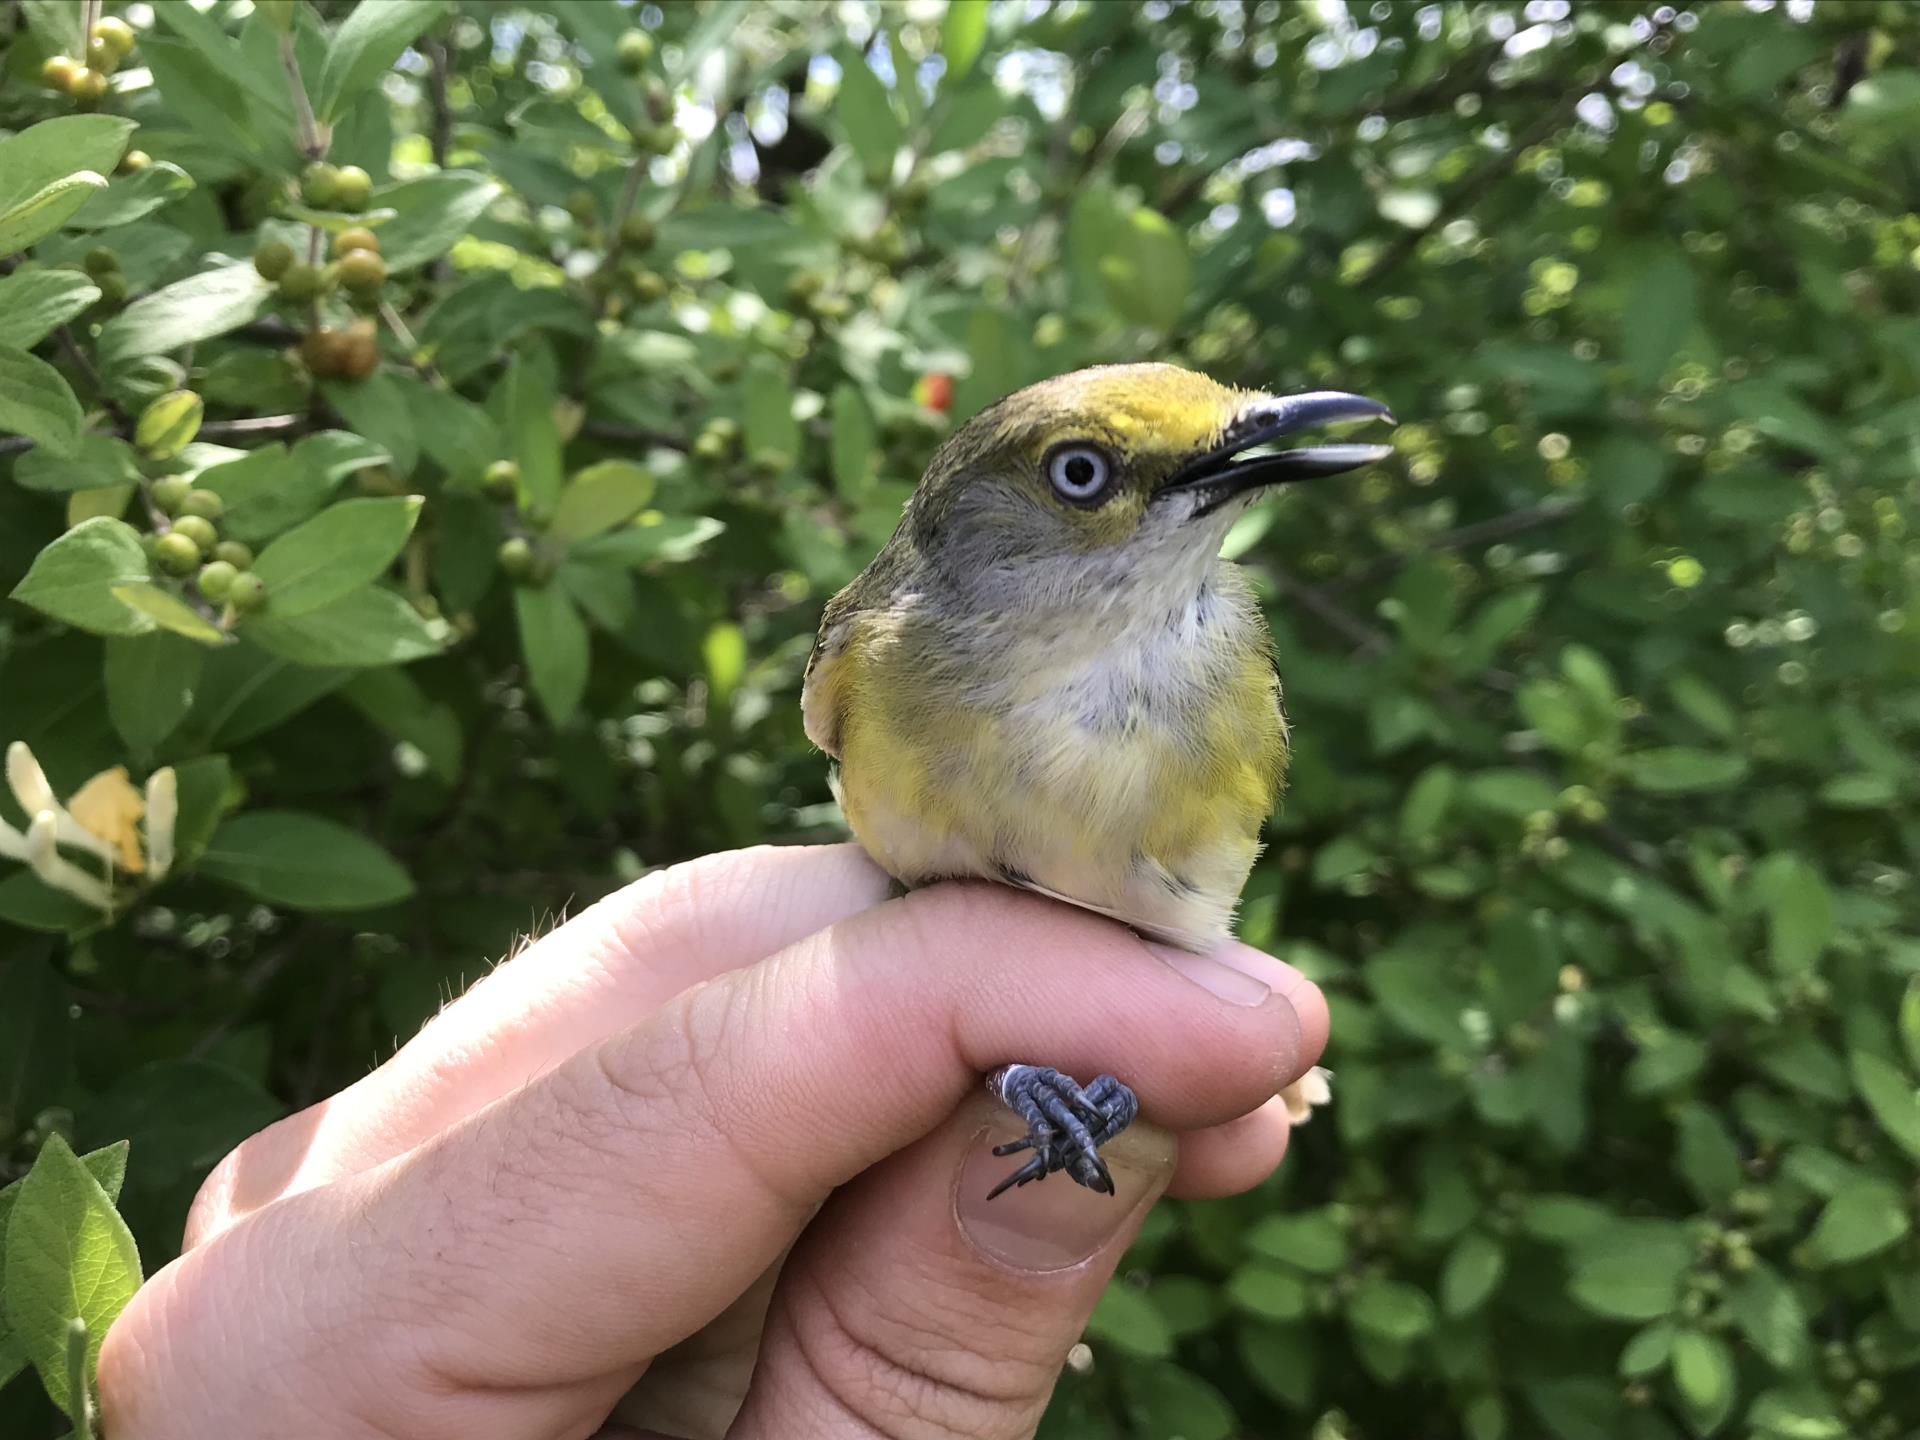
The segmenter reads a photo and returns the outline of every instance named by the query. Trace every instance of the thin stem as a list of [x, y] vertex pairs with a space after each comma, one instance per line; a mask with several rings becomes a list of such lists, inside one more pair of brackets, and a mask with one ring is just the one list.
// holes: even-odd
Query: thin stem
[[107, 412], [123, 427], [131, 422], [129, 417], [103, 385], [98, 373], [66, 325], [61, 325], [56, 332], [64, 353], [92, 390], [100, 399]]
[[[640, 186], [646, 175], [653, 156], [644, 153], [636, 157], [630, 168], [620, 197], [609, 225], [609, 240], [605, 256], [597, 268], [597, 272], [610, 272], [618, 262], [624, 245], [625, 221], [633, 209]], [[605, 303], [603, 298], [600, 308], [604, 310]]]
[[283, 68], [287, 75], [296, 111], [299, 147], [309, 160], [319, 160], [325, 156], [330, 142], [317, 121], [299, 69], [291, 31], [279, 35], [279, 49]]
[[1455, 528], [1418, 544], [1410, 550], [1380, 557], [1337, 577], [1337, 582], [1342, 588], [1367, 584], [1392, 574], [1418, 554], [1435, 551], [1461, 549], [1493, 543], [1558, 523], [1579, 510], [1584, 502], [1571, 497], [1555, 497], [1535, 505]]
[[379, 314], [407, 353], [409, 361], [425, 378], [436, 384], [440, 384], [440, 377], [433, 364], [420, 358], [420, 345], [404, 319], [390, 301], [382, 299], [379, 306]]

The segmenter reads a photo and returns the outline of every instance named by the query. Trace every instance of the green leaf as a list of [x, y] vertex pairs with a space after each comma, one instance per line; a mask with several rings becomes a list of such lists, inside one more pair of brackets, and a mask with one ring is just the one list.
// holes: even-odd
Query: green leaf
[[117, 368], [141, 357], [160, 354], [224, 334], [254, 319], [274, 292], [273, 286], [260, 277], [249, 262], [207, 271], [176, 282], [136, 301], [101, 330], [98, 343], [100, 359], [108, 368]]
[[1433, 835], [1443, 819], [1459, 787], [1457, 772], [1445, 765], [1434, 765], [1425, 770], [1409, 789], [1401, 807], [1399, 820], [1402, 839], [1411, 844], [1417, 844]]
[[1877, 1178], [1854, 1182], [1834, 1196], [1823, 1209], [1806, 1243], [1808, 1259], [1817, 1266], [1845, 1265], [1880, 1253], [1908, 1235], [1913, 1221], [1901, 1189]]
[[1442, 1312], [1452, 1320], [1472, 1314], [1482, 1306], [1498, 1286], [1506, 1268], [1505, 1249], [1497, 1240], [1479, 1231], [1470, 1231], [1456, 1244], [1441, 1272], [1439, 1293]]
[[205, 646], [219, 646], [230, 642], [230, 637], [172, 591], [152, 582], [136, 582], [111, 586], [112, 595], [132, 609], [150, 619], [160, 628]]
[[48, 363], [12, 346], [0, 346], [0, 430], [26, 436], [59, 456], [71, 457], [78, 453], [84, 431], [85, 417], [80, 405], [61, 373]]
[[851, 383], [843, 382], [833, 392], [831, 402], [831, 466], [836, 489], [844, 499], [857, 504], [872, 488], [878, 433], [873, 415], [859, 389]]
[[1692, 1259], [1692, 1245], [1681, 1227], [1657, 1222], [1624, 1222], [1609, 1226], [1581, 1246], [1573, 1257], [1568, 1290], [1574, 1301], [1589, 1312], [1609, 1318], [1642, 1322], [1662, 1318], [1677, 1305], [1680, 1283]]
[[[28, 1126], [40, 1109], [54, 1101], [69, 1080], [73, 1062], [73, 1034], [68, 986], [58, 971], [30, 946], [0, 964], [0, 992], [8, 996], [8, 1004], [0, 1008], [0, 1132], [12, 1136]], [[4, 1243], [4, 1229], [0, 1227], [0, 1248]], [[22, 873], [13, 880], [32, 878]]]
[[1622, 763], [1629, 782], [1641, 789], [1659, 793], [1692, 793], [1730, 789], [1746, 776], [1748, 767], [1744, 757], [1734, 754], [1707, 751], [1685, 746], [1672, 746], [1638, 752], [1623, 757]]
[[1837, 809], [1876, 810], [1888, 808], [1898, 799], [1899, 788], [1890, 776], [1873, 772], [1854, 772], [1833, 777], [1822, 784], [1818, 793], [1822, 803]]
[[458, 779], [462, 768], [463, 736], [459, 716], [452, 706], [431, 700], [406, 670], [390, 667], [362, 670], [338, 693], [393, 738], [416, 747], [424, 755], [430, 772], [449, 785]]
[[83, 171], [51, 182], [41, 190], [0, 216], [0, 256], [20, 251], [64, 226], [94, 197], [104, 191], [107, 181], [93, 172]]
[[91, 1103], [82, 1114], [88, 1131], [125, 1136], [140, 1162], [132, 1178], [134, 1191], [152, 1195], [198, 1180], [238, 1143], [285, 1114], [285, 1106], [257, 1083], [217, 1062], [173, 1059], [147, 1063], [124, 1070], [110, 1090]]
[[1689, 1105], [1680, 1111], [1675, 1125], [1678, 1131], [1675, 1170], [1702, 1205], [1710, 1207], [1725, 1204], [1744, 1181], [1745, 1174], [1738, 1148], [1725, 1126], [1714, 1112], [1701, 1105]]
[[1689, 1035], [1665, 1035], [1646, 1046], [1628, 1067], [1624, 1081], [1628, 1092], [1636, 1097], [1660, 1094], [1685, 1084], [1703, 1069], [1709, 1052], [1705, 1042]]
[[656, 484], [652, 472], [630, 461], [607, 459], [574, 474], [562, 491], [547, 532], [555, 539], [569, 545], [589, 540], [631, 520], [652, 498]]
[[1273, 1263], [1255, 1260], [1238, 1266], [1227, 1279], [1226, 1297], [1242, 1311], [1271, 1321], [1288, 1322], [1303, 1319], [1311, 1309], [1312, 1297], [1307, 1283], [1297, 1271], [1287, 1269]]
[[1191, 1440], [1226, 1440], [1243, 1431], [1238, 1418], [1225, 1397], [1210, 1383], [1172, 1363], [1137, 1362], [1120, 1368], [1119, 1379], [1137, 1424], [1134, 1433]]
[[91, 190], [84, 202], [66, 223], [69, 228], [91, 230], [115, 228], [142, 218], [195, 188], [195, 182], [185, 171], [173, 164], [154, 161], [131, 174], [109, 178], [104, 190]]
[[860, 161], [868, 180], [877, 184], [885, 181], [891, 174], [904, 132], [885, 87], [860, 52], [846, 46], [836, 56], [841, 68], [839, 87], [833, 106], [834, 119], [842, 135]]
[[1724, 1341], [1703, 1331], [1689, 1328], [1680, 1330], [1674, 1340], [1670, 1370], [1686, 1416], [1695, 1434], [1706, 1435], [1718, 1429], [1730, 1414], [1737, 1396], [1737, 1382], [1732, 1354]]
[[986, 39], [989, 14], [989, 0], [950, 0], [942, 25], [941, 52], [947, 61], [946, 78], [956, 83], [972, 70]]
[[1694, 278], [1684, 254], [1676, 247], [1665, 247], [1650, 255], [1636, 255], [1626, 301], [1621, 312], [1620, 344], [1622, 356], [1634, 381], [1643, 387], [1657, 384], [1686, 339], [1694, 320]]
[[751, 367], [746, 377], [743, 410], [743, 423], [747, 450], [751, 455], [776, 454], [784, 457], [789, 464], [798, 459], [800, 451], [800, 429], [792, 414], [793, 400], [791, 379], [783, 368], [772, 362], [759, 362]]
[[141, 1284], [141, 1267], [133, 1237], [100, 1183], [57, 1133], [49, 1136], [21, 1187], [6, 1231], [6, 1310], [14, 1331], [55, 1404], [72, 1413], [79, 1402], [68, 1386], [67, 1337], [70, 1323], [78, 1318], [87, 1328], [86, 1374], [90, 1380], [107, 1329]]
[[308, 911], [356, 911], [395, 903], [414, 894], [413, 883], [402, 866], [381, 847], [337, 822], [301, 812], [261, 810], [245, 812], [226, 821], [216, 832], [198, 861], [198, 874], [235, 887], [262, 901]]
[[68, 270], [35, 269], [18, 272], [0, 279], [0, 350], [30, 350], [56, 328], [82, 313], [100, 299], [100, 290], [87, 276]]
[[390, 275], [412, 270], [446, 254], [456, 240], [466, 234], [503, 189], [497, 182], [475, 172], [452, 170], [429, 175], [381, 191], [380, 204], [395, 214], [378, 228], [381, 252]]
[[590, 667], [589, 631], [568, 597], [558, 587], [515, 586], [514, 605], [521, 645], [533, 691], [555, 727], [563, 728], [571, 722], [584, 696]]
[[577, 553], [580, 559], [615, 564], [636, 570], [652, 564], [674, 564], [692, 559], [713, 539], [725, 531], [725, 522], [705, 516], [665, 516], [643, 519], [583, 545]]
[[1637, 1378], [1649, 1375], [1665, 1367], [1670, 1358], [1676, 1330], [1672, 1323], [1662, 1320], [1647, 1326], [1634, 1335], [1622, 1352], [1618, 1367], [1622, 1375], [1629, 1378]]
[[267, 612], [277, 619], [287, 619], [325, 607], [383, 575], [401, 552], [413, 530], [423, 502], [419, 496], [350, 499], [335, 503], [273, 542], [258, 557], [252, 570], [266, 588]]
[[1394, 1343], [1408, 1344], [1430, 1333], [1435, 1320], [1433, 1303], [1424, 1292], [1412, 1286], [1375, 1275], [1362, 1280], [1347, 1303], [1346, 1311], [1349, 1322], [1355, 1329]]
[[108, 638], [105, 645], [104, 676], [108, 713], [116, 730], [134, 753], [146, 756], [177, 727], [190, 708], [205, 652], [190, 640], [171, 633], [157, 632], [145, 635]]
[[1311, 1211], [1271, 1215], [1261, 1220], [1248, 1232], [1246, 1244], [1256, 1254], [1283, 1261], [1309, 1273], [1321, 1275], [1335, 1274], [1346, 1266], [1349, 1252], [1345, 1231], [1331, 1206]]
[[[134, 121], [117, 115], [69, 115], [42, 121], [0, 141], [0, 234], [10, 230], [15, 213], [56, 182], [90, 171], [95, 181], [114, 170], [124, 154], [136, 125]], [[10, 245], [0, 239], [0, 255], [25, 247], [31, 239]]]
[[267, 610], [244, 620], [242, 628], [246, 637], [273, 654], [301, 665], [355, 667], [400, 664], [438, 653], [443, 646], [436, 633], [402, 595], [376, 584], [366, 585], [313, 610], [292, 617], [274, 616], [270, 599]]
[[385, 367], [360, 380], [326, 379], [320, 385], [327, 402], [353, 431], [387, 451], [392, 469], [403, 478], [412, 474], [419, 457], [419, 423], [412, 396], [419, 390], [413, 377]]
[[506, 379], [506, 422], [514, 457], [519, 467], [520, 492], [529, 505], [550, 509], [556, 502], [562, 487], [561, 443], [554, 415], [555, 396], [539, 368], [516, 356]]
[[387, 462], [386, 450], [361, 437], [335, 430], [305, 437], [290, 450], [277, 443], [247, 453], [244, 457], [202, 470], [195, 485], [219, 495], [226, 506], [219, 526], [226, 536], [254, 545], [318, 513], [340, 481], [353, 472]]
[[1121, 1282], [1107, 1286], [1087, 1323], [1087, 1334], [1138, 1360], [1161, 1360], [1169, 1358], [1174, 1351], [1173, 1337], [1165, 1320], [1145, 1293]]
[[1920, 1072], [1920, 976], [1908, 981], [1903, 991], [1897, 1015], [1897, 1028], [1908, 1066], [1913, 1071]]
[[1778, 1370], [1795, 1372], [1801, 1368], [1810, 1352], [1809, 1320], [1792, 1286], [1764, 1261], [1756, 1261], [1752, 1269], [1735, 1280], [1727, 1295], [1727, 1309], [1734, 1323], [1756, 1351]]
[[62, 535], [38, 554], [26, 576], [13, 591], [11, 597], [65, 624], [101, 635], [137, 635], [154, 629], [152, 618], [132, 609], [112, 593], [115, 585], [143, 582], [151, 579], [148, 560], [137, 532], [119, 520], [101, 517], [89, 520]]
[[361, 0], [332, 36], [312, 99], [316, 117], [323, 123], [332, 121], [361, 93], [375, 86], [401, 55], [444, 11], [447, 0]]
[[40, 40], [46, 53], [80, 57], [85, 53], [86, 37], [82, 28], [83, 10], [75, 8], [70, 0], [22, 0], [21, 7], [28, 27]]
[[1866, 1051], [1855, 1050], [1850, 1057], [1855, 1088], [1883, 1129], [1913, 1159], [1920, 1160], [1920, 1092], [1911, 1079], [1892, 1063]]
[[1811, 969], [1831, 938], [1834, 924], [1833, 896], [1822, 874], [1799, 856], [1784, 853], [1770, 856], [1755, 867], [1751, 882], [1753, 893], [1764, 908], [1768, 921], [1771, 962], [1781, 974], [1801, 974]]

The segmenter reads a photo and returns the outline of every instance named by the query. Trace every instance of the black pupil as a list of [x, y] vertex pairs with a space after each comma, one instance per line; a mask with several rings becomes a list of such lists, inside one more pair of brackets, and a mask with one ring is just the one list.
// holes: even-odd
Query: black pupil
[[1070, 487], [1076, 490], [1088, 489], [1097, 479], [1097, 467], [1093, 460], [1083, 455], [1074, 455], [1065, 462], [1065, 474]]

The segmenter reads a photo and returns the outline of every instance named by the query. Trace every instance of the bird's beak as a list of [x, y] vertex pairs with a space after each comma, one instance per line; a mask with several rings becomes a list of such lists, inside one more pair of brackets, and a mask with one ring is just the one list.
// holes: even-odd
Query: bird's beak
[[1245, 452], [1308, 428], [1334, 422], [1379, 419], [1396, 424], [1390, 410], [1379, 402], [1346, 392], [1320, 391], [1281, 397], [1260, 397], [1248, 405], [1230, 422], [1217, 444], [1175, 471], [1155, 493], [1155, 499], [1180, 493], [1199, 497], [1192, 517], [1207, 515], [1231, 499], [1252, 490], [1301, 479], [1338, 474], [1378, 462], [1393, 452], [1388, 445], [1330, 444], [1251, 454]]

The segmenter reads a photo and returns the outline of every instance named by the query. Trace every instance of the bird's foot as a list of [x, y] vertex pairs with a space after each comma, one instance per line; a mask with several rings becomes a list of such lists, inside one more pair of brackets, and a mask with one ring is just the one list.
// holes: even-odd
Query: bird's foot
[[1049, 1067], [1015, 1064], [1002, 1067], [987, 1078], [990, 1091], [1025, 1121], [1029, 1131], [1023, 1139], [995, 1147], [993, 1154], [1003, 1156], [1031, 1149], [1033, 1157], [993, 1188], [988, 1198], [1063, 1170], [1082, 1186], [1106, 1194], [1115, 1193], [1112, 1176], [1097, 1150], [1125, 1129], [1137, 1115], [1138, 1104], [1133, 1092], [1111, 1075], [1101, 1075], [1084, 1088], [1067, 1075]]

